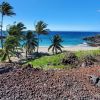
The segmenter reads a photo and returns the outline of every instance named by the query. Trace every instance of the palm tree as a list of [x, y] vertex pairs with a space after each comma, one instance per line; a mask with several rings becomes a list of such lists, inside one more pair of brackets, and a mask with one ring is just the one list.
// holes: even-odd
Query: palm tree
[[[26, 28], [23, 23], [19, 22], [20, 23], [14, 23], [13, 25], [9, 25], [7, 28], [7, 31], [10, 36], [12, 36], [16, 37], [17, 40], [20, 45], [20, 47], [22, 46], [21, 43], [23, 42], [20, 42], [24, 40], [24, 36], [23, 32], [24, 34], [24, 29], [26, 29]], [[18, 47], [16, 47], [16, 51], [17, 49], [16, 54], [19, 54], [18, 49], [19, 48], [22, 52], [23, 49]]]
[[35, 32], [37, 33], [38, 37], [38, 43], [37, 48], [37, 52], [38, 54], [39, 44], [39, 37], [41, 34], [46, 35], [47, 35], [49, 30], [47, 28], [47, 24], [42, 21], [38, 21], [36, 25], [35, 26]]
[[1, 19], [1, 35], [2, 39], [1, 37], [1, 44], [3, 49], [3, 41], [2, 32], [3, 24], [3, 20], [4, 16], [11, 16], [16, 14], [13, 12], [13, 7], [7, 2], [2, 2], [2, 4], [0, 6]]
[[51, 49], [52, 49], [53, 54], [57, 54], [59, 50], [61, 53], [62, 51], [62, 49], [60, 49], [64, 47], [59, 43], [63, 42], [61, 37], [59, 36], [61, 35], [56, 34], [56, 36], [55, 34], [51, 40], [52, 44], [49, 46], [48, 51]]
[[20, 22], [18, 23], [16, 24], [15, 22], [13, 25], [9, 25], [7, 29], [8, 34], [14, 36], [19, 39], [20, 42], [21, 38], [22, 40], [24, 35], [23, 34], [25, 28], [26, 30], [26, 28], [22, 22]]
[[19, 43], [16, 37], [12, 36], [8, 36], [5, 41], [4, 46], [4, 52], [3, 56], [1, 60], [3, 61], [6, 60], [7, 57], [10, 63], [11, 61], [10, 57], [16, 55], [15, 50], [16, 52], [16, 47], [20, 46], [19, 45]]
[[26, 51], [26, 57], [27, 59], [27, 54], [31, 54], [33, 51], [34, 49], [34, 52], [37, 46], [37, 39], [35, 33], [34, 35], [32, 31], [28, 31], [26, 35], [25, 36], [25, 41], [26, 41], [24, 45], [25, 45]]

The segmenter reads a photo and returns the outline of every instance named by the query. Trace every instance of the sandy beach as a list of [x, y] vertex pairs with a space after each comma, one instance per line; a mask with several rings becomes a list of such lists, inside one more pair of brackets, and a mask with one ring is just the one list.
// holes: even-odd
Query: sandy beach
[[[96, 47], [84, 46], [86, 45], [82, 46], [84, 45], [80, 45], [78, 46], [63, 46], [65, 47], [61, 49], [64, 51], [83, 51], [92, 50], [96, 50], [100, 49], [100, 47]], [[23, 53], [20, 55], [22, 55], [21, 58], [13, 57], [11, 57], [11, 60], [14, 62], [16, 62], [20, 60], [21, 59], [25, 59], [26, 57], [25, 49], [23, 49]], [[50, 51], [48, 51], [48, 47], [46, 46], [40, 46], [39, 48], [39, 52], [52, 54], [52, 53], [51, 49]]]
[[[85, 46], [79, 45], [81, 46], [63, 46], [65, 47], [61, 49], [64, 51], [79, 51], [86, 50], [84, 51], [89, 50], [96, 50], [100, 48], [100, 47], [95, 47]], [[46, 52], [47, 54], [47, 52], [50, 53], [51, 53], [51, 50], [48, 52], [48, 47], [44, 46], [40, 46], [39, 48], [39, 52]]]

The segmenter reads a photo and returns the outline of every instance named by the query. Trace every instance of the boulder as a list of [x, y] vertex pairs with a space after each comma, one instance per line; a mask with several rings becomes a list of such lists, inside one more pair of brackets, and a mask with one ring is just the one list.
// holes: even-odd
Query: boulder
[[12, 71], [13, 68], [11, 67], [4, 67], [0, 68], [0, 74], [6, 73], [10, 71]]
[[90, 75], [89, 78], [90, 78], [90, 82], [96, 86], [100, 87], [100, 77], [94, 75]]
[[99, 80], [97, 84], [95, 85], [98, 87], [100, 87], [100, 77]]

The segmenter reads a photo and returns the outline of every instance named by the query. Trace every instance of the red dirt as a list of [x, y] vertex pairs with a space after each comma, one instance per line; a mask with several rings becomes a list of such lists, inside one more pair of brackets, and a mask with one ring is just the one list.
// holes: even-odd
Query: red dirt
[[22, 69], [22, 68], [6, 73], [0, 75], [0, 100], [38, 100], [100, 100], [100, 87], [96, 87], [92, 84], [89, 82], [89, 78], [88, 75], [93, 75], [100, 76], [100, 68], [99, 66], [97, 67], [86, 68], [82, 68], [67, 70], [47, 70], [49, 71], [37, 70], [37, 71], [31, 68], [29, 69]]

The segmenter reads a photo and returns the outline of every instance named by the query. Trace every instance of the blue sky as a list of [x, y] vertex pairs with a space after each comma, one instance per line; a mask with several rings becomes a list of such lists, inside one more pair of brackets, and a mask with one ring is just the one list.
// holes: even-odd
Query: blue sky
[[[15, 21], [18, 22], [22, 22], [26, 25], [27, 29], [34, 29], [34, 22], [35, 24], [38, 20], [42, 20], [47, 23], [48, 23], [48, 28], [51, 30], [69, 31], [100, 31], [100, 0], [5, 0], [8, 1], [14, 8], [14, 10], [16, 14], [16, 16], [10, 17], [5, 17], [4, 20], [4, 30], [6, 25], [11, 24]], [[2, 1], [4, 0], [0, 0], [0, 2]]]

